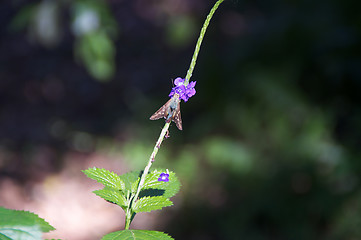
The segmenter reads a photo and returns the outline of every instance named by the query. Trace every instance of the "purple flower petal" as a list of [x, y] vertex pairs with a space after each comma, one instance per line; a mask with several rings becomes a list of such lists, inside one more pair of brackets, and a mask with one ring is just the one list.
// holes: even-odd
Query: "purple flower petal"
[[174, 84], [178, 87], [184, 84], [184, 79], [183, 79], [179, 77], [174, 80]]
[[187, 88], [194, 88], [196, 83], [196, 81], [193, 81], [188, 84], [190, 85], [187, 85]]
[[185, 93], [186, 91], [186, 87], [183, 85], [179, 86], [177, 89], [177, 93], [181, 95]]
[[175, 91], [176, 90], [172, 89], [169, 95], [169, 97], [172, 97], [175, 93]]
[[194, 96], [196, 92], [194, 88], [190, 89], [187, 93], [187, 96], [190, 97]]

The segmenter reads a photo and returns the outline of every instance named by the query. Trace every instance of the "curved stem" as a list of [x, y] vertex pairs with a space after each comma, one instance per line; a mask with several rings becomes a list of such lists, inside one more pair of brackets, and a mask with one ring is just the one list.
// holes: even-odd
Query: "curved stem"
[[200, 32], [199, 38], [198, 39], [191, 62], [190, 66], [187, 72], [184, 85], [187, 86], [192, 75], [196, 62], [201, 45], [208, 26], [211, 19], [218, 7], [224, 0], [218, 0], [213, 7], [207, 17]]

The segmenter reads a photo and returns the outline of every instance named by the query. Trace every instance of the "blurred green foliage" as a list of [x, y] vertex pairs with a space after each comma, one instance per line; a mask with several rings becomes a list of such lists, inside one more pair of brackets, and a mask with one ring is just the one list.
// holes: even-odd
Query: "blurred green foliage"
[[114, 19], [105, 2], [101, 1], [87, 0], [77, 1], [72, 3], [72, 28], [73, 32], [77, 38], [74, 44], [75, 55], [85, 66], [91, 75], [96, 79], [103, 81], [111, 79], [115, 73], [115, 56], [116, 50], [113, 39], [119, 32], [118, 27]]
[[184, 46], [188, 46], [193, 43], [194, 39], [198, 36], [196, 34], [198, 29], [194, 21], [194, 19], [188, 16], [176, 16], [170, 18], [166, 31], [167, 41], [168, 44], [174, 47], [180, 48]]
[[[181, 106], [184, 130], [180, 132], [172, 125], [169, 138], [163, 143], [154, 166], [168, 168], [177, 173], [182, 184], [181, 193], [174, 206], [164, 212], [169, 222], [162, 228], [176, 239], [243, 239], [252, 240], [275, 239], [361, 239], [357, 224], [360, 220], [361, 127], [360, 72], [360, 1], [316, 1], [226, 1], [215, 16], [205, 37], [192, 80], [197, 81], [197, 95]], [[121, 155], [132, 170], [143, 168], [151, 152], [162, 123], [148, 121], [149, 116], [164, 103], [171, 88], [170, 78], [183, 77], [186, 72], [200, 27], [212, 3], [205, 1], [137, 1], [104, 2], [99, 8], [87, 2], [62, 3], [58, 9], [74, 4], [70, 20], [64, 13], [59, 15], [64, 31], [61, 40], [48, 51], [27, 43], [24, 32], [10, 33], [3, 29], [3, 42], [0, 71], [1, 83], [0, 91], [1, 101], [0, 137], [3, 156], [9, 156], [2, 164], [2, 174], [19, 177], [32, 175], [31, 169], [14, 170], [13, 165], [25, 162], [36, 163], [36, 154], [30, 155], [43, 145], [52, 146], [59, 155], [65, 151], [95, 152]], [[77, 5], [88, 7], [98, 15], [102, 27], [83, 35], [72, 34], [70, 26], [82, 11]], [[33, 9], [21, 4], [15, 5], [7, 4], [4, 9], [10, 9], [13, 14], [4, 15], [5, 22], [2, 26], [20, 25]], [[114, 79], [107, 82], [94, 81], [74, 63], [72, 48], [92, 76], [99, 80]], [[24, 15], [13, 20], [23, 8]]]
[[[65, 29], [71, 29], [75, 37], [74, 44], [74, 53], [79, 62], [83, 64], [91, 76], [100, 81], [106, 81], [114, 77], [115, 71], [115, 57], [116, 49], [114, 43], [114, 38], [118, 35], [119, 30], [115, 20], [109, 9], [108, 5], [104, 1], [88, 0], [80, 0], [68, 2], [67, 1], [45, 0], [36, 4], [32, 3], [25, 6], [14, 17], [10, 26], [14, 31], [18, 31], [24, 28], [27, 28], [31, 39], [49, 48], [53, 48], [61, 42]], [[71, 23], [67, 26], [63, 26], [62, 21], [66, 12], [70, 13], [71, 17]]]

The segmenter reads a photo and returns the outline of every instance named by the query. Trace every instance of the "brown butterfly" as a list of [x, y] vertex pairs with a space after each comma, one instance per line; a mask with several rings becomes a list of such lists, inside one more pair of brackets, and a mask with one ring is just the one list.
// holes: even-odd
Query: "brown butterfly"
[[175, 94], [172, 98], [168, 100], [165, 104], [150, 117], [150, 120], [155, 120], [159, 119], [163, 117], [165, 118], [167, 123], [171, 122], [171, 121], [175, 122], [176, 125], [179, 130], [182, 130], [182, 123], [180, 109], [180, 102], [179, 95]]

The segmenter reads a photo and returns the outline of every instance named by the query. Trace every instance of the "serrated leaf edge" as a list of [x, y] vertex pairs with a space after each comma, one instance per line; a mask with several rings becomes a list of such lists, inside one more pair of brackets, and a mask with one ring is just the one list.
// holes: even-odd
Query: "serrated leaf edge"
[[[164, 196], [158, 196], [152, 197], [146, 196], [148, 197], [143, 197], [137, 200], [132, 207], [132, 210], [137, 213], [142, 212], [148, 212], [161, 209], [164, 207], [168, 207], [173, 205], [173, 202], [168, 198], [162, 197]], [[145, 200], [145, 202], [148, 200], [156, 200], [157, 199], [158, 203], [165, 203], [165, 205], [161, 204], [157, 205], [155, 201], [150, 204], [149, 203], [141, 206], [138, 205], [142, 204]], [[149, 210], [140, 210], [138, 209], [143, 209], [147, 207], [157, 207], [148, 211]]]
[[[94, 168], [89, 168], [85, 170], [83, 170], [83, 173], [87, 175], [87, 177], [88, 177], [106, 186], [125, 191], [125, 184], [118, 174], [115, 173], [106, 169], [102, 168], [92, 167]], [[107, 175], [105, 177], [105, 173], [109, 174], [110, 180]], [[95, 178], [91, 177], [95, 175]], [[100, 179], [101, 181], [98, 180]]]

